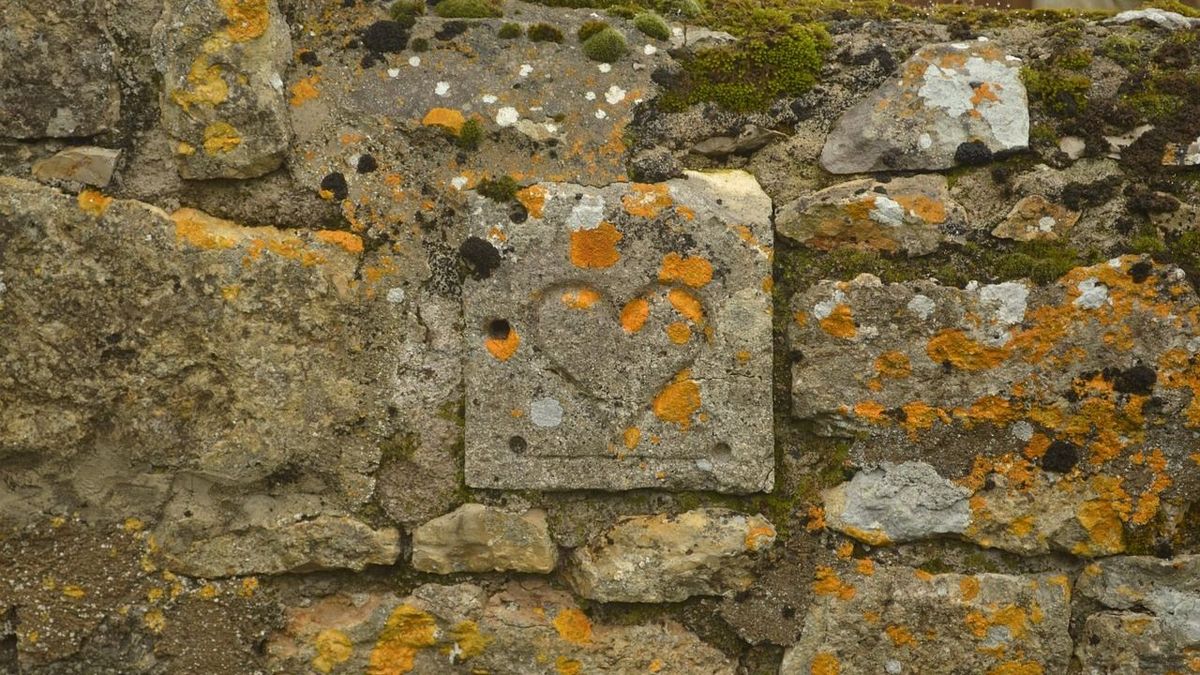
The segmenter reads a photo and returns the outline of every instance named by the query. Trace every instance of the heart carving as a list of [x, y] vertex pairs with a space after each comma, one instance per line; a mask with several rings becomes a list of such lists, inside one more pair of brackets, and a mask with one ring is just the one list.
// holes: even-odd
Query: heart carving
[[542, 290], [537, 309], [537, 344], [561, 373], [586, 393], [631, 411], [644, 408], [670, 379], [693, 363], [710, 334], [708, 314], [702, 300], [687, 288], [657, 283], [649, 284], [630, 297], [615, 301], [610, 293], [586, 283], [564, 283]]

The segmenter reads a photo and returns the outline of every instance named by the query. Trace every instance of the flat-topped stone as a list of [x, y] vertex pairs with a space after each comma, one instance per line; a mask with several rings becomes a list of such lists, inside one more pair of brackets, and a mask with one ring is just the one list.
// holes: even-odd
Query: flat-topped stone
[[464, 284], [466, 348], [466, 479], [474, 487], [555, 489], [664, 487], [749, 492], [771, 489], [773, 477], [770, 375], [770, 201], [748, 173], [689, 173], [685, 178], [657, 184], [615, 184], [599, 189], [567, 184], [536, 184], [519, 192], [519, 207], [473, 197], [469, 237], [460, 250], [476, 274]]

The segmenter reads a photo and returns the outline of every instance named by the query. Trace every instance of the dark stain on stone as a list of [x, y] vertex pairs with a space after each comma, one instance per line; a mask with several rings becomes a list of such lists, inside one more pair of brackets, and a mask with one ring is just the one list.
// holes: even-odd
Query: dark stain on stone
[[520, 224], [526, 222], [528, 218], [528, 212], [525, 206], [519, 202], [514, 202], [509, 208], [508, 216], [511, 223]]
[[306, 50], [299, 53], [299, 60], [302, 64], [314, 67], [322, 65], [315, 51]]
[[462, 21], [447, 21], [438, 31], [434, 33], [434, 37], [441, 41], [447, 41], [459, 36], [467, 31], [468, 25]]
[[1144, 282], [1150, 275], [1153, 268], [1152, 264], [1147, 261], [1142, 261], [1132, 265], [1128, 273], [1134, 282], [1139, 284]]
[[1120, 372], [1114, 379], [1114, 389], [1120, 393], [1147, 395], [1152, 393], [1157, 378], [1155, 370], [1145, 365], [1137, 365]]
[[356, 167], [357, 172], [361, 174], [373, 172], [379, 167], [376, 160], [371, 154], [364, 154], [359, 157]]
[[1044, 470], [1060, 473], [1068, 473], [1079, 461], [1079, 449], [1073, 444], [1059, 439], [1050, 444], [1042, 458], [1042, 466]]
[[506, 340], [510, 335], [512, 330], [510, 322], [505, 319], [493, 319], [488, 323], [487, 330], [489, 338], [497, 340]]
[[487, 279], [501, 263], [501, 256], [494, 246], [486, 240], [476, 236], [471, 236], [462, 243], [459, 249], [459, 253], [471, 270], [476, 280]]
[[508, 444], [510, 451], [516, 454], [520, 454], [525, 452], [528, 446], [527, 440], [520, 436], [513, 436], [509, 439]]
[[339, 201], [345, 199], [348, 195], [348, 185], [344, 175], [339, 172], [332, 172], [324, 177], [320, 184], [320, 189], [330, 191], [333, 195], [335, 199]]
[[956, 163], [960, 165], [971, 166], [977, 166], [986, 164], [992, 161], [993, 155], [992, 151], [981, 141], [976, 140], [961, 143], [956, 149], [954, 158]]
[[370, 51], [380, 53], [397, 53], [403, 51], [407, 45], [408, 39], [408, 32], [399, 22], [388, 20], [380, 20], [370, 25], [363, 33], [362, 38], [364, 46]]

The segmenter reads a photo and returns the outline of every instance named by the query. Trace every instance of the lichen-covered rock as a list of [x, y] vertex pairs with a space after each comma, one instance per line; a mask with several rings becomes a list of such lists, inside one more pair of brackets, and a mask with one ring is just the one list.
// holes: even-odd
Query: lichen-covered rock
[[899, 73], [842, 115], [821, 151], [821, 166], [838, 174], [888, 170], [933, 170], [987, 162], [996, 153], [1023, 149], [1028, 145], [1029, 115], [1025, 89], [1020, 76], [1020, 61], [998, 45], [980, 40], [975, 42], [926, 45], [899, 67]]
[[474, 272], [464, 284], [467, 484], [480, 488], [605, 489], [668, 487], [743, 492], [769, 490], [773, 480], [770, 369], [770, 201], [752, 177], [738, 170], [712, 173], [688, 172], [685, 178], [656, 184], [616, 183], [601, 189], [541, 182], [518, 191], [515, 204], [477, 197], [472, 202], [470, 235], [459, 250]]
[[623, 519], [592, 543], [574, 552], [567, 573], [572, 586], [583, 597], [604, 602], [676, 602], [695, 595], [721, 595], [745, 589], [753, 580], [752, 568], [756, 554], [770, 547], [775, 539], [775, 528], [761, 516], [750, 516], [722, 509], [699, 509], [674, 516], [666, 515], [640, 516]]
[[120, 97], [114, 60], [115, 49], [109, 40], [97, 4], [91, 0], [65, 0], [49, 3], [32, 0], [9, 0], [4, 6], [4, 19], [0, 26], [0, 113], [0, 135], [25, 139], [48, 137], [66, 138], [92, 136], [111, 129], [118, 121]]
[[965, 531], [970, 521], [969, 490], [942, 478], [930, 465], [919, 462], [907, 462], [896, 465], [885, 463], [878, 467], [861, 471], [850, 480], [823, 493], [826, 525], [830, 528], [876, 544], [917, 540], [943, 534], [959, 534]]
[[266, 174], [280, 166], [289, 149], [291, 134], [282, 75], [292, 54], [289, 30], [274, 0], [168, 0], [157, 28], [163, 80], [161, 107], [163, 127], [175, 144], [174, 152], [180, 175], [186, 179], [249, 178]]
[[40, 180], [53, 180], [72, 181], [98, 187], [105, 187], [110, 181], [120, 154], [120, 150], [87, 146], [80, 146], [66, 149], [35, 163], [32, 168], [33, 175]]
[[868, 567], [867, 574], [850, 572], [840, 575], [829, 567], [818, 568], [814, 589], [818, 599], [808, 611], [801, 640], [785, 654], [780, 675], [798, 675], [812, 673], [1031, 673], [1065, 671], [1070, 660], [1072, 644], [1069, 632], [1071, 587], [1065, 575], [929, 574], [909, 567]]
[[815, 421], [824, 434], [865, 434], [851, 454], [862, 465], [919, 460], [931, 464], [942, 477], [970, 490], [971, 524], [965, 535], [979, 543], [1028, 552], [1060, 547], [1082, 555], [1109, 555], [1126, 550], [1128, 528], [1148, 528], [1165, 537], [1177, 527], [1178, 515], [1162, 504], [1192, 501], [1197, 493], [1191, 435], [1200, 422], [1200, 401], [1191, 376], [1200, 330], [1200, 305], [1181, 270], [1130, 256], [1072, 270], [1055, 283], [1038, 287], [1022, 281], [951, 289], [929, 281], [885, 285], [865, 275], [851, 282], [823, 282], [795, 297], [792, 348], [802, 358], [793, 365], [794, 410], [799, 417]]
[[1155, 7], [1149, 7], [1141, 9], [1123, 11], [1106, 20], [1105, 23], [1118, 24], [1145, 22], [1167, 30], [1174, 30], [1187, 29], [1200, 24], [1200, 18], [1186, 17], [1178, 13]]
[[1040, 195], [1031, 195], [1018, 201], [1003, 221], [992, 230], [992, 236], [1020, 241], [1053, 240], [1063, 238], [1070, 229], [1079, 219], [1080, 213], [1050, 201]]
[[334, 594], [306, 607], [288, 607], [284, 626], [267, 644], [274, 672], [360, 673], [364, 672], [461, 673], [619, 673], [642, 672], [714, 675], [733, 674], [734, 668], [729, 659], [674, 622], [622, 625], [594, 624], [568, 594], [538, 582], [511, 583], [490, 595], [471, 583], [452, 586], [423, 585], [404, 598], [388, 593]]
[[418, 570], [443, 574], [462, 572], [512, 571], [536, 573], [546, 573], [553, 570], [557, 562], [557, 548], [550, 537], [544, 511], [534, 509], [518, 514], [479, 504], [465, 504], [453, 512], [427, 522], [415, 529], [412, 536], [412, 566]]
[[1141, 675], [1145, 673], [1184, 673], [1195, 670], [1198, 649], [1194, 645], [1190, 648], [1184, 647], [1165, 630], [1163, 620], [1154, 615], [1137, 612], [1100, 612], [1088, 615], [1084, 621], [1076, 649], [1082, 672], [1086, 675]]
[[814, 248], [826, 250], [844, 247], [854, 247], [915, 256], [931, 253], [944, 241], [966, 232], [965, 210], [950, 198], [945, 177], [937, 174], [895, 178], [883, 183], [866, 179], [839, 184], [800, 198], [780, 208], [776, 216], [776, 225], [780, 233]]

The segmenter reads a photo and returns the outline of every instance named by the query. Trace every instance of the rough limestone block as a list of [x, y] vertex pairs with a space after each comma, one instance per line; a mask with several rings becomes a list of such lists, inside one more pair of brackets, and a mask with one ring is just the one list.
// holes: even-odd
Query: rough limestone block
[[676, 515], [637, 516], [624, 519], [589, 545], [574, 551], [567, 578], [580, 596], [604, 602], [678, 602], [695, 595], [719, 595], [744, 590], [754, 581], [752, 570], [756, 554], [769, 548], [774, 542], [776, 533], [772, 524], [760, 516], [751, 516], [722, 509], [699, 509]]
[[885, 463], [878, 467], [858, 472], [852, 479], [823, 493], [826, 526], [876, 544], [916, 540], [943, 534], [959, 534], [965, 531], [970, 521], [968, 499], [972, 491], [940, 477], [930, 465], [920, 462], [907, 462], [899, 464]]
[[274, 0], [169, 0], [156, 30], [164, 83], [161, 105], [163, 127], [175, 143], [174, 151], [181, 177], [191, 179], [256, 177], [279, 168], [288, 149], [291, 133], [282, 75], [292, 55], [289, 30]]
[[555, 675], [578, 673], [685, 673], [689, 675], [732, 675], [736, 668], [725, 655], [671, 619], [629, 625], [594, 623], [569, 594], [540, 581], [510, 582], [491, 593], [473, 584], [419, 586], [407, 598], [384, 592], [334, 593], [313, 602], [285, 607], [283, 625], [268, 637], [269, 672], [462, 674], [479, 673], [521, 673]]
[[[918, 460], [937, 469], [918, 482], [928, 490], [947, 481], [970, 490], [970, 524], [964, 529], [958, 516], [939, 511], [939, 524], [926, 522], [921, 537], [956, 533], [982, 545], [1026, 553], [1062, 550], [1087, 557], [1124, 552], [1132, 529], [1146, 529], [1138, 536], [1167, 536], [1183, 523], [1175, 510], [1195, 499], [1200, 489], [1195, 469], [1193, 431], [1200, 427], [1200, 380], [1196, 379], [1195, 355], [1200, 347], [1200, 305], [1182, 270], [1136, 256], [1125, 256], [1091, 266], [1075, 268], [1053, 283], [1038, 286], [1023, 280], [953, 289], [928, 280], [886, 285], [868, 274], [849, 282], [822, 282], [795, 296], [792, 309], [793, 411], [825, 434], [858, 438], [850, 454], [863, 467]], [[866, 540], [916, 537], [917, 530], [900, 526], [902, 515], [870, 485], [874, 472], [833, 493], [848, 512], [831, 521], [843, 531]], [[878, 477], [881, 487], [899, 478]]]
[[899, 73], [842, 115], [828, 138], [819, 159], [826, 170], [839, 174], [892, 170], [933, 170], [988, 161], [993, 153], [1023, 149], [1028, 145], [1029, 117], [1026, 93], [1020, 77], [1020, 60], [1004, 52], [999, 46], [982, 40], [977, 42], [926, 45], [900, 66]]
[[460, 250], [476, 274], [464, 284], [466, 387], [466, 480], [474, 487], [555, 489], [667, 487], [742, 492], [769, 490], [773, 481], [770, 367], [770, 202], [751, 176], [736, 172], [695, 173], [661, 184], [614, 184], [601, 189], [565, 184], [538, 184], [521, 191], [517, 206], [473, 198], [469, 237]]
[[545, 512], [537, 509], [518, 514], [479, 504], [465, 504], [453, 512], [427, 522], [415, 529], [412, 542], [412, 565], [417, 570], [444, 574], [467, 572], [511, 571], [535, 573], [546, 573], [553, 571], [558, 559], [556, 546], [550, 537]]
[[946, 177], [938, 175], [920, 175], [909, 177], [897, 177], [885, 183], [865, 179], [839, 184], [802, 197], [779, 209], [775, 220], [780, 233], [819, 250], [853, 247], [893, 253], [900, 252], [913, 256], [932, 253], [944, 240], [966, 232], [966, 211], [950, 198]]
[[5, 0], [0, 27], [0, 136], [23, 138], [91, 136], [110, 129], [116, 124], [119, 115], [120, 97], [113, 58], [116, 51], [105, 34], [100, 3], [93, 0], [56, 0], [50, 3], [39, 0]]
[[35, 163], [32, 168], [34, 176], [40, 180], [56, 180], [73, 181], [103, 188], [110, 181], [121, 150], [86, 146], [66, 149]]
[[862, 572], [839, 574], [829, 567], [820, 567], [812, 587], [817, 599], [807, 613], [801, 640], [785, 653], [779, 675], [819, 673], [918, 673], [936, 675], [959, 673], [1041, 673], [1065, 672], [1073, 646], [1069, 632], [1071, 588], [1066, 575], [938, 574], [934, 575], [908, 567], [868, 567]]

